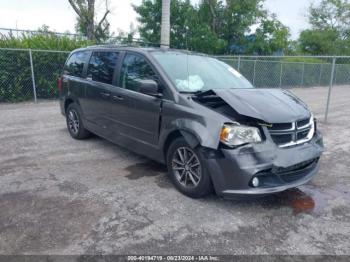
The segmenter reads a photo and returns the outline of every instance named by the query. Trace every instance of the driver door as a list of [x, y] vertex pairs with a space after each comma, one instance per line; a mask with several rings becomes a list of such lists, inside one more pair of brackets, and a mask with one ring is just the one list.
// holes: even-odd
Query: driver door
[[111, 89], [112, 108], [112, 112], [119, 130], [118, 130], [120, 137], [129, 138], [129, 143], [138, 142], [155, 146], [158, 144], [159, 121], [161, 104], [162, 99], [138, 92], [140, 91], [138, 80], [156, 80], [158, 79], [157, 75], [145, 57], [135, 53], [127, 52], [124, 57], [120, 71], [119, 76], [118, 86]]

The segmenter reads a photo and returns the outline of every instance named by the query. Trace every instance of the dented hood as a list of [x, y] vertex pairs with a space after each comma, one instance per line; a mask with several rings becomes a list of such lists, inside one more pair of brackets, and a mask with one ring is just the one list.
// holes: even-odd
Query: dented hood
[[221, 98], [233, 108], [238, 114], [259, 119], [269, 123], [281, 123], [292, 122], [309, 117], [311, 115], [306, 105], [299, 99], [289, 92], [281, 89], [261, 89], [254, 88], [250, 89], [218, 89], [212, 90], [215, 94]]

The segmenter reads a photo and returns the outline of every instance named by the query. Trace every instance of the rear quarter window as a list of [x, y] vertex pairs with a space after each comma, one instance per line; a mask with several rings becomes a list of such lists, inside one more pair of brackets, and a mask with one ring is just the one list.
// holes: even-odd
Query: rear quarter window
[[86, 63], [89, 56], [89, 52], [87, 51], [80, 51], [73, 53], [69, 58], [64, 68], [64, 73], [68, 75], [79, 77], [82, 77], [83, 73], [84, 65]]

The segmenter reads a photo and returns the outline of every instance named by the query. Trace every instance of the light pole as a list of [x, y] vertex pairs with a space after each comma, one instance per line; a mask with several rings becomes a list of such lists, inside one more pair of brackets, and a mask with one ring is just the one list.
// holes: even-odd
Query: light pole
[[162, 10], [161, 29], [161, 48], [168, 49], [170, 45], [170, 0], [162, 0]]

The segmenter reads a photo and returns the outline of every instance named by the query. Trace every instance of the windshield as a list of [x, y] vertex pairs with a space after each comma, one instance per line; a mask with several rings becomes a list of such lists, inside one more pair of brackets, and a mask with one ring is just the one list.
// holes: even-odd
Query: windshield
[[243, 77], [240, 73], [227, 64], [217, 59], [205, 56], [181, 53], [182, 52], [173, 52], [169, 51], [167, 52], [157, 51], [152, 53], [153, 56], [162, 67], [179, 92], [202, 92], [214, 89], [226, 89], [249, 88], [253, 88], [250, 82]]

